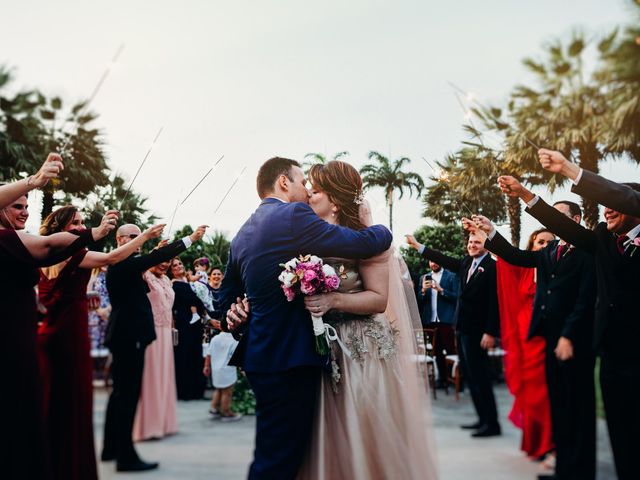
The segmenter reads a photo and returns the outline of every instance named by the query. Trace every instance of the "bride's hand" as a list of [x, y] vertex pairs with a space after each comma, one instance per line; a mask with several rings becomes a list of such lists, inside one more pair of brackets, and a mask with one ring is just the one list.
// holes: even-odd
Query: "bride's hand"
[[373, 221], [372, 217], [371, 208], [368, 200], [364, 199], [359, 207], [359, 217], [362, 224], [367, 227], [373, 225]]
[[310, 296], [305, 296], [304, 299], [306, 309], [309, 310], [312, 315], [318, 317], [324, 316], [328, 311], [334, 308], [333, 301], [335, 297], [333, 293], [329, 293], [327, 294], [316, 295]]

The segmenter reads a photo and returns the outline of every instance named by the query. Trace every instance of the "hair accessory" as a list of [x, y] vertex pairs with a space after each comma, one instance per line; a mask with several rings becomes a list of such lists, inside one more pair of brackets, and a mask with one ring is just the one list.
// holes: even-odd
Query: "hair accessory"
[[365, 198], [364, 196], [364, 192], [362, 191], [358, 192], [356, 189], [354, 201], [355, 204], [360, 205], [363, 203], [364, 203]]

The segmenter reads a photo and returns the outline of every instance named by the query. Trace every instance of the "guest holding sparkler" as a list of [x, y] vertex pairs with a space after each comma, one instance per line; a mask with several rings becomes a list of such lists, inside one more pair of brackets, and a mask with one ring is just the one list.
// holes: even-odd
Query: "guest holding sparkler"
[[[0, 258], [3, 268], [0, 278], [0, 309], [3, 320], [3, 333], [0, 337], [0, 362], [4, 365], [19, 365], [20, 368], [7, 368], [3, 380], [2, 402], [0, 408], [0, 421], [3, 427], [3, 442], [0, 451], [0, 462], [5, 478], [50, 478], [49, 457], [45, 438], [40, 373], [37, 360], [36, 305], [33, 288], [38, 280], [38, 267], [55, 264], [76, 253], [95, 240], [102, 238], [115, 228], [117, 213], [109, 213], [103, 219], [99, 227], [88, 230], [56, 233], [47, 237], [38, 237], [21, 232], [28, 217], [27, 210], [26, 194], [35, 188], [43, 187], [52, 179], [56, 178], [63, 168], [62, 157], [51, 153], [37, 175], [0, 187]], [[86, 328], [86, 316], [82, 322]]]
[[[109, 253], [90, 251], [83, 249], [64, 261], [51, 267], [42, 268], [38, 285], [39, 299], [46, 310], [38, 331], [39, 359], [45, 382], [45, 421], [51, 456], [52, 478], [63, 480], [89, 480], [97, 477], [95, 455], [93, 443], [93, 408], [92, 367], [88, 329], [88, 306], [86, 292], [92, 269], [116, 263], [130, 257], [145, 241], [160, 236], [164, 224], [150, 228], [132, 242], [121, 246]], [[60, 208], [50, 214], [44, 221], [40, 229], [40, 234], [46, 236], [85, 227], [83, 217], [76, 207], [68, 205]]]
[[[132, 430], [141, 387], [146, 347], [156, 338], [152, 309], [147, 294], [149, 287], [141, 275], [148, 269], [172, 258], [202, 238], [206, 230], [204, 225], [199, 227], [189, 236], [158, 249], [146, 255], [139, 256], [135, 254], [110, 268], [107, 275], [107, 286], [112, 304], [112, 312], [108, 329], [106, 343], [112, 354], [113, 390], [109, 399], [106, 415], [102, 461], [117, 460], [117, 471], [141, 471], [157, 468], [158, 464], [145, 462], [140, 459], [132, 443]], [[118, 230], [116, 239], [119, 246], [126, 245], [141, 235], [140, 228], [131, 224], [124, 224]]]

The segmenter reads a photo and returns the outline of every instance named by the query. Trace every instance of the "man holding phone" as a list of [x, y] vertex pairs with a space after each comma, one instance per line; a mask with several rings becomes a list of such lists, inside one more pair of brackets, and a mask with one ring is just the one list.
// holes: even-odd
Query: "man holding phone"
[[428, 340], [425, 333], [425, 343], [432, 343], [439, 375], [437, 383], [437, 388], [444, 388], [446, 381], [444, 374], [446, 367], [445, 355], [455, 351], [455, 334], [454, 329], [455, 311], [458, 294], [459, 279], [457, 274], [444, 269], [437, 263], [429, 260], [430, 274], [422, 275], [418, 295], [418, 299], [423, 328], [433, 330], [432, 338]]

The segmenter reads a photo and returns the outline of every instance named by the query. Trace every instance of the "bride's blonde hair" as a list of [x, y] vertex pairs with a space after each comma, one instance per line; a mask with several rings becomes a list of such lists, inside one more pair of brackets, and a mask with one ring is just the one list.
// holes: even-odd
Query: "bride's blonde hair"
[[348, 163], [338, 160], [334, 160], [324, 164], [316, 164], [311, 167], [308, 176], [313, 186], [326, 193], [330, 201], [338, 207], [338, 223], [343, 226], [357, 230], [364, 229], [365, 225], [361, 222], [359, 212], [362, 196], [362, 178], [356, 169]]

